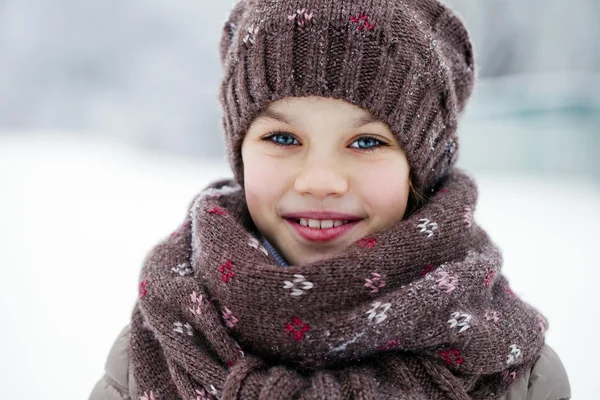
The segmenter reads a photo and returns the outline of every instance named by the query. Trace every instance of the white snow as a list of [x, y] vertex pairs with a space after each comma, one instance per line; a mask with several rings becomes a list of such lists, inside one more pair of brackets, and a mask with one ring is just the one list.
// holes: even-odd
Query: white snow
[[[0, 135], [0, 320], [3, 328], [0, 332], [0, 399], [44, 399], [51, 400], [86, 399], [96, 381], [101, 377], [108, 351], [117, 334], [127, 322], [137, 294], [137, 274], [147, 251], [159, 240], [179, 226], [194, 195], [212, 180], [231, 175], [225, 162], [201, 162], [142, 152], [105, 139], [84, 139], [81, 135], [41, 132], [37, 135]], [[517, 294], [541, 310], [549, 319], [548, 343], [559, 353], [569, 373], [575, 399], [597, 399], [600, 371], [600, 348], [598, 344], [600, 295], [597, 229], [600, 225], [600, 189], [590, 181], [564, 178], [515, 175], [476, 174], [480, 189], [480, 204], [476, 217], [505, 252], [504, 271]]]

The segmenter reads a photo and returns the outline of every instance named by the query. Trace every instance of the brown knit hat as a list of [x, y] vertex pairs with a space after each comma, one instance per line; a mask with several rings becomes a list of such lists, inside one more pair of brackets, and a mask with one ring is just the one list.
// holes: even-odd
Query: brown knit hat
[[405, 152], [410, 164], [415, 188], [422, 192], [433, 191], [436, 184], [447, 175], [457, 158], [458, 143], [456, 134], [458, 117], [471, 94], [475, 79], [475, 69], [472, 47], [466, 28], [453, 12], [436, 0], [244, 0], [235, 6], [225, 27], [221, 42], [221, 58], [225, 72], [221, 86], [220, 100], [224, 110], [223, 120], [228, 158], [237, 182], [244, 186], [241, 147], [244, 136], [254, 118], [272, 102], [287, 97], [319, 96], [340, 99], [359, 106], [389, 125]]

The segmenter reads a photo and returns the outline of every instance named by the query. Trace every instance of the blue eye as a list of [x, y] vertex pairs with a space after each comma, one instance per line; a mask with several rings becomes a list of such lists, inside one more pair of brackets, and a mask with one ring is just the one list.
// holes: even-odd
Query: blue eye
[[358, 139], [353, 143], [359, 144], [358, 145], [358, 147], [350, 146], [353, 148], [357, 148], [365, 150], [371, 150], [379, 144], [384, 144], [381, 141], [371, 137], [362, 137]]
[[[283, 132], [274, 132], [269, 135], [261, 139], [277, 147], [287, 147], [300, 144], [299, 143], [296, 138], [291, 134]], [[388, 144], [378, 139], [368, 136], [364, 136], [355, 140], [350, 147], [356, 149], [367, 151], [376, 151], [388, 146]]]
[[275, 132], [270, 135], [269, 136], [264, 138], [263, 140], [269, 140], [269, 142], [277, 146], [281, 146], [285, 147], [295, 144], [292, 142], [297, 141], [294, 137], [289, 134], [281, 132]]

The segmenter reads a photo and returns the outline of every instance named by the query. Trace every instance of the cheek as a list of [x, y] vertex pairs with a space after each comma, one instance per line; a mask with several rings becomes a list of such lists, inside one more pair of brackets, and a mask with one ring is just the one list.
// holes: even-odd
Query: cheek
[[285, 172], [282, 168], [281, 162], [268, 157], [249, 154], [245, 154], [243, 159], [244, 167], [244, 175], [246, 198], [251, 214], [261, 209], [272, 209], [279, 199], [282, 194], [285, 187]]
[[369, 205], [370, 211], [377, 217], [398, 219], [403, 216], [407, 205], [409, 193], [409, 178], [408, 170], [402, 165], [388, 165], [369, 168], [368, 174], [362, 174], [357, 182], [360, 188], [360, 194], [364, 202]]

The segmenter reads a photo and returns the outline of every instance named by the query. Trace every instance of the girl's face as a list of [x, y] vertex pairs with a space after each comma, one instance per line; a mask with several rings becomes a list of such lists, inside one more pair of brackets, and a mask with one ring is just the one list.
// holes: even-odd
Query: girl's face
[[319, 97], [293, 98], [273, 102], [251, 125], [242, 143], [242, 156], [244, 167], [245, 194], [250, 214], [257, 228], [282, 254], [293, 265], [308, 263], [338, 254], [361, 238], [390, 226], [402, 219], [406, 209], [409, 193], [409, 166], [406, 156], [387, 125], [374, 119], [368, 112], [345, 101]]

